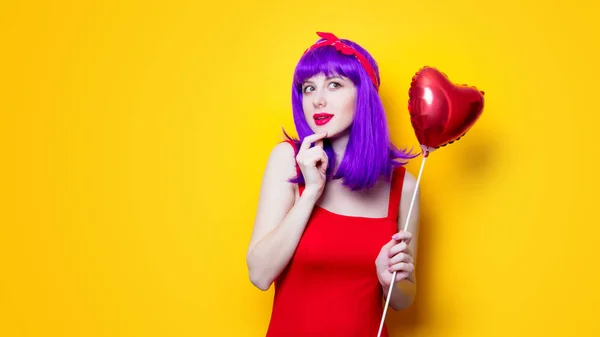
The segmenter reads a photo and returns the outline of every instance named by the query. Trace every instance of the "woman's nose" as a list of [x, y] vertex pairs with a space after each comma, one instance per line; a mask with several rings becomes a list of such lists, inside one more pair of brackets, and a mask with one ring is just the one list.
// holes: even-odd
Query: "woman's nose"
[[313, 103], [314, 106], [317, 107], [322, 107], [326, 106], [326, 99], [325, 94], [324, 92], [319, 90], [320, 91], [315, 92]]

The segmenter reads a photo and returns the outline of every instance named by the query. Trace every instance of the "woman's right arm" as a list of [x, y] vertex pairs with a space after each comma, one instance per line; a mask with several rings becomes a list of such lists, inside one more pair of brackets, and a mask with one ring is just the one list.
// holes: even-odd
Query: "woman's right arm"
[[[296, 162], [293, 148], [288, 144], [283, 142], [276, 145], [270, 155], [262, 180], [258, 205], [253, 231], [246, 258], [251, 282], [258, 288], [262, 290], [268, 290], [273, 282], [287, 265], [293, 255], [314, 207], [322, 191], [322, 187], [317, 184], [307, 184], [300, 198], [296, 201], [293, 185], [288, 180], [296, 174]], [[303, 158], [317, 155], [318, 149], [308, 152]]]

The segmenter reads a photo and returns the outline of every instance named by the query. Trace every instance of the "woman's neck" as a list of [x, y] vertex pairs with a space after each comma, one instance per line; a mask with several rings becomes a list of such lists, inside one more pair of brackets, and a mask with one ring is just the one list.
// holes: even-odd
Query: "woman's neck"
[[329, 139], [336, 157], [336, 163], [340, 163], [343, 157], [346, 150], [349, 139], [349, 130], [347, 130], [340, 134], [335, 136], [335, 137]]

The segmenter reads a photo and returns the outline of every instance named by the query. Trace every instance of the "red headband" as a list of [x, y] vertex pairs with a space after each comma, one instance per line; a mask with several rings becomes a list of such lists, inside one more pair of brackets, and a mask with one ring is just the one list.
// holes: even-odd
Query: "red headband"
[[326, 40], [316, 43], [307, 49], [304, 53], [305, 54], [310, 51], [319, 47], [326, 46], [334, 46], [336, 50], [346, 55], [354, 55], [358, 60], [366, 71], [378, 92], [379, 85], [374, 69], [365, 57], [365, 56], [350, 46], [340, 41], [335, 35], [331, 33], [317, 32], [317, 36], [318, 35]]

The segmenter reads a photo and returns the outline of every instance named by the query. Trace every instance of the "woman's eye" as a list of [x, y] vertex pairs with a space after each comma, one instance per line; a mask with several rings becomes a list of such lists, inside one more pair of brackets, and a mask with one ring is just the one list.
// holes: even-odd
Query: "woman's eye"
[[312, 86], [308, 86], [304, 88], [303, 92], [306, 92], [304, 93], [311, 91], [312, 91], [313, 87]]
[[342, 86], [337, 82], [331, 82], [330, 85], [331, 88], [335, 88], [340, 87]]

